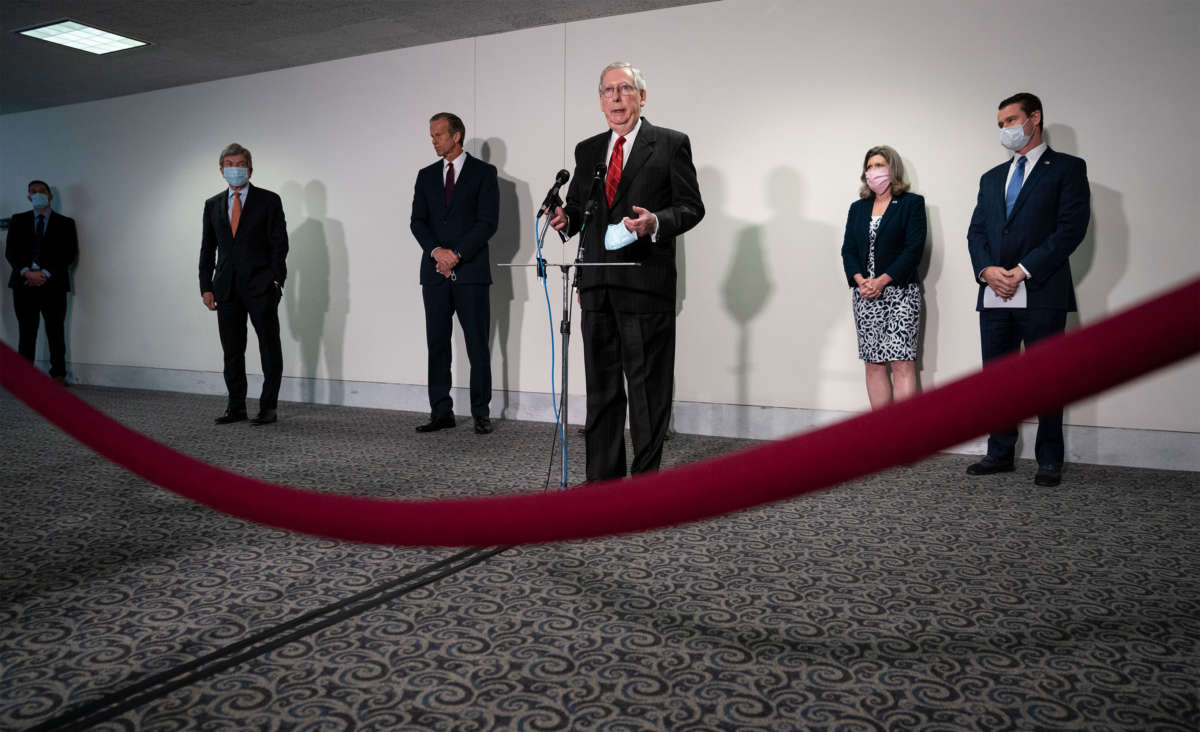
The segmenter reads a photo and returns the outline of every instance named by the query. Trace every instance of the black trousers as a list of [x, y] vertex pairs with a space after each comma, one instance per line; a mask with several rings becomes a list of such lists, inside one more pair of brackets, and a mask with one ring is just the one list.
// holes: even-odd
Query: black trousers
[[18, 347], [19, 354], [32, 363], [35, 359], [39, 321], [44, 320], [51, 361], [50, 375], [56, 377], [66, 377], [65, 338], [65, 321], [67, 309], [67, 294], [65, 290], [43, 286], [35, 287], [18, 284], [13, 290], [14, 311], [18, 321], [19, 342]]
[[614, 309], [609, 298], [604, 306], [601, 310], [584, 310], [582, 314], [587, 400], [585, 435], [586, 451], [586, 476], [589, 481], [616, 479], [627, 475], [624, 434], [627, 406], [634, 454], [629, 472], [634, 474], [658, 470], [669, 427], [673, 390], [675, 346], [675, 316], [673, 312], [624, 312]]
[[452, 355], [451, 339], [453, 316], [457, 315], [464, 337], [470, 368], [471, 416], [489, 417], [491, 393], [491, 380], [489, 344], [490, 311], [489, 284], [458, 284], [448, 280], [439, 284], [422, 286], [425, 313], [428, 356], [428, 392], [432, 418], [437, 419], [452, 413], [453, 403], [450, 395]]
[[235, 411], [246, 411], [247, 380], [245, 370], [245, 353], [247, 342], [247, 317], [253, 326], [257, 336], [264, 381], [259, 406], [259, 410], [276, 409], [282, 376], [282, 356], [278, 310], [282, 290], [274, 287], [265, 294], [256, 296], [240, 293], [235, 287], [229, 299], [218, 303], [217, 310], [219, 331], [224, 357], [224, 376], [228, 392], [228, 408]]
[[[1023, 344], [1027, 347], [1039, 341], [1064, 332], [1067, 314], [1064, 310], [995, 308], [979, 311], [982, 354], [984, 362], [1017, 352]], [[1035, 443], [1035, 456], [1039, 465], [1057, 467], [1063, 464], [1065, 451], [1062, 426], [1063, 414], [1061, 409], [1052, 413], [1040, 415]], [[1010, 462], [1014, 457], [1019, 427], [1014, 427], [991, 434], [988, 441], [987, 456]]]

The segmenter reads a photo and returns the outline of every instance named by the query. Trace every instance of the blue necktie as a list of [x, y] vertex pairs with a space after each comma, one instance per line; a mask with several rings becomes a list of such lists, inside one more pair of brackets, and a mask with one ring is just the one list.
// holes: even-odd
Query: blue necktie
[[1017, 165], [1008, 186], [1005, 199], [1006, 205], [1006, 217], [1011, 217], [1012, 211], [1020, 192], [1024, 177], [1025, 166], [1027, 158], [1022, 156], [1017, 160]]

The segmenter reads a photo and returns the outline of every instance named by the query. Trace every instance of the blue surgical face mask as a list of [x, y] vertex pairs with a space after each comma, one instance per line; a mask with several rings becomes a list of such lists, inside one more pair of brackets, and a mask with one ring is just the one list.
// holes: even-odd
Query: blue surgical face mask
[[1017, 152], [1024, 148], [1031, 139], [1031, 135], [1024, 132], [1024, 124], [1004, 128], [1000, 130], [1000, 141], [1003, 146], [1010, 151]]
[[223, 175], [229, 185], [235, 188], [239, 188], [243, 186], [248, 182], [249, 176], [249, 169], [244, 167], [237, 167], [227, 166], [222, 169]]
[[605, 240], [605, 248], [609, 251], [614, 251], [623, 248], [637, 240], [637, 235], [626, 228], [623, 222], [619, 222], [609, 226], [606, 231]]
[[34, 208], [47, 208], [50, 204], [50, 198], [46, 193], [36, 193], [30, 194], [30, 199]]

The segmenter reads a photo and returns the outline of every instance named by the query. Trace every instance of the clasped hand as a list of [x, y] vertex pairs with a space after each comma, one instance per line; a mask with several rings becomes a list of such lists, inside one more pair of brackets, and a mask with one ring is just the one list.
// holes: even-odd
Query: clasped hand
[[992, 266], [984, 269], [981, 276], [998, 297], [1005, 301], [1011, 300], [1015, 296], [1018, 286], [1027, 276], [1024, 270], [1019, 266], [1008, 269], [997, 266]]
[[875, 299], [881, 296], [885, 287], [892, 281], [891, 276], [885, 273], [875, 278], [865, 278], [857, 274], [855, 280], [860, 294], [863, 298], [870, 299]]
[[454, 268], [460, 261], [460, 257], [450, 250], [443, 247], [439, 247], [434, 249], [432, 253], [437, 271], [445, 277], [450, 277]]
[[43, 271], [30, 269], [24, 273], [24, 278], [27, 285], [32, 286], [41, 286], [45, 284], [48, 278]]

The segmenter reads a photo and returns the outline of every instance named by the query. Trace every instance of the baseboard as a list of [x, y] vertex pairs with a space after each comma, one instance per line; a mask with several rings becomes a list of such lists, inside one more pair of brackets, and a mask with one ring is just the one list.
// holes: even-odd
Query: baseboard
[[[1200, 433], [1066, 425], [1064, 429], [1068, 462], [1191, 471], [1200, 471]], [[689, 402], [675, 402], [672, 427], [679, 433], [757, 439], [779, 439], [852, 417], [850, 412]], [[417, 385], [284, 377], [279, 400], [426, 413], [428, 409], [426, 386]], [[221, 373], [126, 366], [71, 363], [70, 381], [89, 385], [222, 395], [226, 393]], [[494, 417], [531, 421], [555, 421], [553, 398], [547, 393], [494, 391], [491, 410]], [[1021, 424], [1020, 457], [1032, 459], [1036, 422]], [[572, 396], [568, 401], [568, 423], [581, 425], [586, 412], [583, 396]], [[962, 454], [984, 454], [987, 438], [981, 437], [945, 451]], [[454, 388], [451, 395], [458, 405], [470, 403], [467, 389]], [[249, 394], [256, 394], [261, 388], [261, 376], [249, 375]]]

